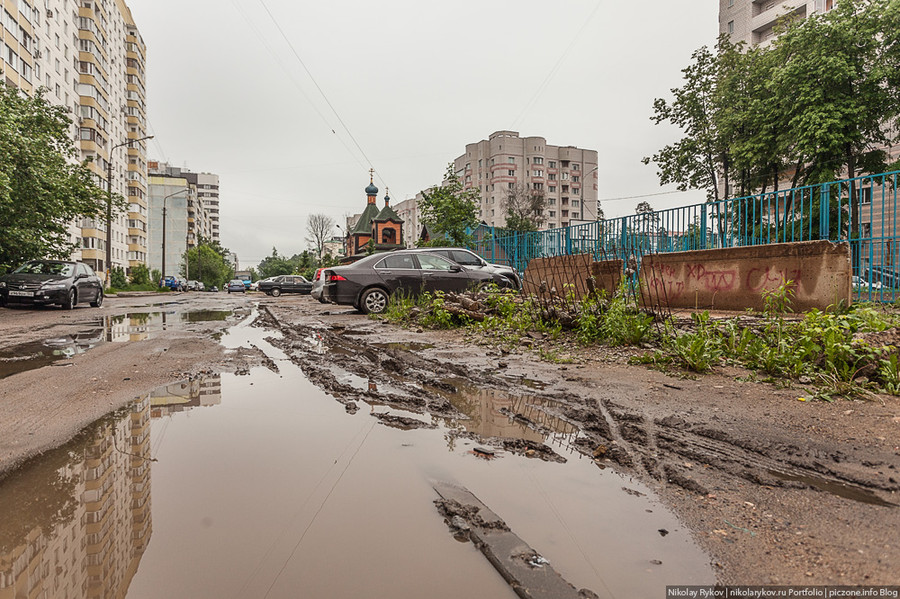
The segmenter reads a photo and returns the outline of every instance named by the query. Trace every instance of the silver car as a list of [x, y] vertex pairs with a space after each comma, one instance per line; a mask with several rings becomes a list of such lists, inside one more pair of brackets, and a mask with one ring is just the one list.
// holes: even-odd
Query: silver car
[[471, 270], [478, 270], [494, 274], [498, 274], [503, 276], [509, 280], [512, 288], [518, 290], [522, 289], [522, 280], [515, 268], [505, 265], [489, 263], [485, 260], [473, 252], [467, 249], [454, 247], [423, 247], [412, 250], [412, 251], [436, 254], [449, 259]]

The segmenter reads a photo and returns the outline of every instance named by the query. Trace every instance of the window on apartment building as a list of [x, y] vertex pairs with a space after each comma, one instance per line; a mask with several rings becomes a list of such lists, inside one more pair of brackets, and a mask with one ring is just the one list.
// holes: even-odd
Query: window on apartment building
[[870, 204], [872, 200], [872, 188], [867, 186], [866, 188], [862, 188], [858, 191], [861, 204]]
[[555, 187], [557, 186], [549, 186], [548, 191], [551, 193], [555, 193], [557, 188]]
[[580, 178], [581, 177], [577, 176], [578, 175], [572, 177], [572, 182], [574, 183], [579, 182]]
[[515, 171], [513, 170], [508, 170], [508, 176], [515, 176]]
[[541, 157], [536, 157], [534, 158], [533, 159], [533, 163], [536, 164], [543, 164], [543, 158]]
[[571, 214], [571, 218], [575, 219], [579, 218], [579, 213], [577, 212], [572, 212]]
[[557, 180], [556, 179], [556, 174], [552, 173], [548, 174], [548, 180], [553, 181]]
[[61, 40], [60, 41], [60, 37], [57, 33], [55, 36], [55, 44], [58, 49], [60, 48]]
[[510, 182], [509, 184], [508, 182], [508, 188], [510, 189], [514, 189], [515, 187], [515, 183]]
[[534, 183], [533, 185], [533, 189], [536, 190], [543, 190], [543, 183]]
[[510, 156], [509, 158], [508, 156], [508, 163], [514, 164], [516, 162], [515, 157]]
[[579, 195], [580, 193], [580, 188], [573, 188], [572, 192], [574, 196], [575, 195]]
[[729, 34], [733, 34], [734, 32], [734, 22], [733, 20], [728, 22], [727, 27], [727, 33]]
[[541, 170], [534, 170], [532, 176], [535, 177], [543, 177], [543, 171]]
[[571, 205], [574, 207], [578, 207], [579, 205], [579, 200], [572, 200]]
[[548, 163], [549, 168], [556, 168], [556, 161], [549, 161], [549, 165]]
[[562, 180], [568, 180], [569, 178], [569, 173], [567, 172], [563, 172], [562, 175]]
[[555, 205], [556, 201], [556, 199], [554, 198], [548, 198], [547, 200], [547, 204], [550, 205]]
[[574, 163], [571, 165], [571, 169], [575, 171], [578, 171], [579, 169], [579, 165], [578, 163]]
[[556, 216], [556, 211], [552, 210], [550, 210], [549, 213], [549, 217], [551, 217], [552, 218]]

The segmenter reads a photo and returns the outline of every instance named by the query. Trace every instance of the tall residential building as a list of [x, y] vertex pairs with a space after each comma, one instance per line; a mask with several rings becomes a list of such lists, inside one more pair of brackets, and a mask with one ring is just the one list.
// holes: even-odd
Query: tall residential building
[[[111, 265], [127, 269], [147, 261], [146, 146], [142, 138], [146, 137], [145, 102], [145, 46], [125, 0], [4, 0], [2, 13], [3, 25], [0, 31], [0, 80], [33, 95], [38, 88], [46, 88], [46, 98], [53, 103], [66, 107], [73, 117], [72, 137], [76, 142], [80, 160], [87, 160], [101, 187], [106, 190], [111, 160], [112, 191], [126, 197], [129, 204], [128, 211], [113, 218], [110, 236]], [[105, 219], [85, 219], [72, 224], [69, 236], [80, 248], [73, 257], [85, 261], [100, 273], [107, 269], [107, 228]]]
[[[185, 168], [174, 167], [168, 164], [151, 161], [149, 165], [149, 186], [148, 267], [162, 271], [162, 276], [180, 276], [184, 252], [198, 244], [200, 240], [219, 241], [219, 193], [218, 176], [210, 173], [195, 173]], [[165, 228], [165, 242], [163, 243], [163, 228]], [[165, 260], [163, 260], [163, 247], [165, 247]], [[165, 212], [165, 227], [163, 225], [164, 208]]]
[[591, 221], [597, 219], [598, 205], [597, 177], [598, 151], [568, 146], [549, 145], [543, 137], [520, 137], [515, 131], [496, 131], [486, 140], [466, 145], [466, 153], [454, 160], [454, 170], [466, 187], [478, 189], [481, 195], [480, 217], [487, 225], [502, 227], [506, 221], [506, 198], [510, 190], [518, 188], [543, 191], [546, 201], [543, 229], [569, 226], [575, 222]]
[[748, 46], [765, 44], [775, 37], [775, 29], [779, 19], [786, 17], [804, 18], [814, 13], [826, 12], [833, 8], [836, 0], [719, 0], [719, 32], [729, 34], [733, 43], [743, 42]]

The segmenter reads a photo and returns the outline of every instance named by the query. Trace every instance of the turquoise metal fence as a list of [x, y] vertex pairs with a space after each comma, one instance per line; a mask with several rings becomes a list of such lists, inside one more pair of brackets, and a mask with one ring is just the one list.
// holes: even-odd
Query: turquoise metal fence
[[898, 181], [899, 171], [803, 187], [773, 191], [745, 197], [668, 209], [529, 233], [518, 233], [482, 225], [476, 232], [472, 249], [489, 261], [511, 265], [523, 272], [533, 258], [589, 253], [597, 260], [622, 259], [630, 272], [638, 271], [641, 257], [646, 254], [817, 240], [850, 241], [854, 290], [857, 298], [879, 301], [896, 301], [900, 292], [900, 249], [898, 245]]

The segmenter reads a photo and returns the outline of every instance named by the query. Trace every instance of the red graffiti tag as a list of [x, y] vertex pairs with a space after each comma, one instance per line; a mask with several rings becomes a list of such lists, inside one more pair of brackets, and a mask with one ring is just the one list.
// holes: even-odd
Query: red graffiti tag
[[735, 270], [708, 270], [701, 264], [687, 265], [687, 278], [696, 278], [707, 290], [716, 292], [730, 290], [734, 288], [737, 278]]
[[[768, 267], [764, 269], [758, 268], [751, 269], [748, 274], [746, 280], [746, 287], [753, 291], [759, 291], [763, 289], [771, 289], [780, 286], [788, 281], [792, 281], [792, 286], [796, 286], [802, 276], [802, 271], [798, 269], [787, 270]], [[754, 280], [760, 281], [754, 284]]]

